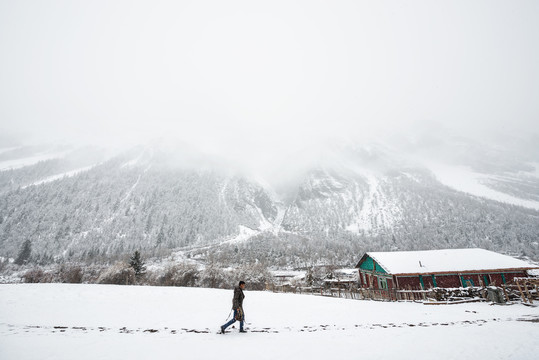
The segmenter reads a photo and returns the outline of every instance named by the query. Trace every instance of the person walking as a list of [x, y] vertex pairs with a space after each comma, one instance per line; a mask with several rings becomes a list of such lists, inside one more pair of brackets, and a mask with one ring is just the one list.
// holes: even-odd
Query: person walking
[[221, 334], [224, 334], [227, 327], [231, 325], [237, 321], [240, 321], [240, 328], [239, 333], [247, 333], [244, 329], [244, 320], [245, 318], [243, 310], [243, 300], [245, 297], [243, 291], [245, 288], [245, 281], [240, 281], [238, 286], [234, 287], [234, 294], [232, 304], [232, 308], [234, 311], [234, 315], [232, 319], [227, 323], [221, 326]]

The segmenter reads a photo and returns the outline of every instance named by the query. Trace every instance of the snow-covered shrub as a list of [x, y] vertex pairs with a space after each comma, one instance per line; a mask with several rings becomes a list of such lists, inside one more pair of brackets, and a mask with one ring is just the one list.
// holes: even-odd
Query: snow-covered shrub
[[273, 281], [273, 277], [266, 267], [261, 264], [255, 264], [251, 265], [244, 266], [238, 269], [236, 273], [237, 280], [234, 285], [236, 285], [240, 280], [245, 281], [247, 285], [250, 290], [266, 290], [266, 283], [270, 283]]
[[35, 268], [27, 271], [22, 277], [24, 282], [29, 283], [48, 283], [52, 282], [53, 277], [51, 273], [46, 272], [40, 268]]
[[68, 283], [82, 283], [83, 275], [83, 270], [81, 266], [75, 265], [71, 265], [61, 264], [56, 273], [55, 282]]
[[114, 265], [110, 267], [100, 274], [99, 278], [97, 279], [97, 283], [102, 284], [106, 284], [127, 285], [135, 283], [135, 272], [132, 267], [127, 264], [123, 262], [119, 262]]
[[199, 284], [203, 287], [210, 288], [226, 288], [230, 287], [227, 281], [227, 275], [225, 271], [219, 267], [213, 264], [209, 264], [202, 272], [201, 271]]
[[100, 276], [106, 269], [106, 267], [102, 265], [90, 265], [88, 266], [84, 266], [83, 269], [82, 278], [81, 282], [84, 283], [88, 283], [93, 284], [97, 283]]
[[164, 273], [157, 277], [156, 285], [167, 286], [183, 286], [192, 287], [196, 286], [198, 280], [200, 275], [196, 265], [185, 263], [181, 263], [169, 267], [165, 269]]

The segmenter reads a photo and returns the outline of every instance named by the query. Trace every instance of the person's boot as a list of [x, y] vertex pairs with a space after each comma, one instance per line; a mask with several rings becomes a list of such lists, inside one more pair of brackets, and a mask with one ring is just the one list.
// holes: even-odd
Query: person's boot
[[220, 328], [220, 333], [223, 334], [225, 333], [225, 329], [222, 325]]

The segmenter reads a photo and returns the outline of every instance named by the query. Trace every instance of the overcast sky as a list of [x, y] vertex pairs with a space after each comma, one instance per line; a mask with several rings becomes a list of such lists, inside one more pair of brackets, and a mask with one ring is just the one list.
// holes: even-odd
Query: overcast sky
[[480, 134], [487, 130], [529, 133], [539, 131], [539, 1], [290, 1], [210, 1], [18, 1], [0, 0], [0, 131], [7, 135], [22, 134], [43, 140], [61, 138], [133, 141], [141, 137], [172, 135], [216, 151], [238, 156], [247, 154], [265, 162], [278, 147], [288, 155], [303, 147], [312, 147], [322, 140], [347, 136], [358, 138], [443, 127]]

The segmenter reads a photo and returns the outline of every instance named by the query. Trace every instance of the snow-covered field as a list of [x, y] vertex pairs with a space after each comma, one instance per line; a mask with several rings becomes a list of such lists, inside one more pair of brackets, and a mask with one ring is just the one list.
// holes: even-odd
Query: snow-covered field
[[539, 308], [521, 305], [495, 306], [483, 303], [437, 306], [429, 306], [417, 303], [389, 303], [328, 298], [315, 296], [246, 291], [244, 305], [249, 333], [240, 335], [235, 328], [224, 335], [216, 334], [218, 327], [224, 323], [231, 306], [232, 290], [96, 285], [34, 284], [0, 285], [0, 359], [214, 359], [326, 359], [335, 358], [363, 359], [535, 359], [539, 351]]

